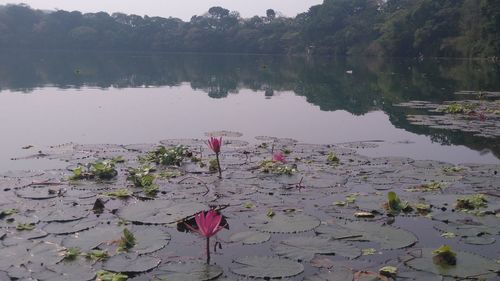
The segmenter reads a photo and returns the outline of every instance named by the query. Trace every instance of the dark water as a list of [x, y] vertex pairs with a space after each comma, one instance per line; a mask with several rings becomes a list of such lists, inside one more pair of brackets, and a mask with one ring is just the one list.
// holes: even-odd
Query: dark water
[[[238, 55], [136, 54], [54, 52], [4, 52], [0, 53], [0, 111], [2, 139], [0, 150], [0, 170], [38, 168], [49, 166], [48, 161], [10, 161], [10, 158], [33, 154], [45, 146], [69, 142], [86, 143], [115, 143], [126, 144], [158, 141], [162, 139], [204, 137], [205, 131], [228, 130], [242, 132], [247, 140], [262, 135], [294, 138], [309, 143], [335, 143], [368, 140], [384, 140], [379, 148], [363, 151], [369, 155], [401, 155], [421, 159], [432, 159], [456, 163], [465, 162], [498, 163], [500, 155], [498, 140], [476, 137], [471, 134], [426, 128], [409, 124], [405, 117], [405, 109], [394, 107], [395, 103], [412, 100], [422, 100], [439, 102], [456, 98], [454, 92], [464, 90], [500, 91], [500, 65], [484, 61], [448, 60], [427, 59], [420, 61], [408, 59], [344, 59]], [[30, 150], [21, 150], [25, 145], [35, 145]]]

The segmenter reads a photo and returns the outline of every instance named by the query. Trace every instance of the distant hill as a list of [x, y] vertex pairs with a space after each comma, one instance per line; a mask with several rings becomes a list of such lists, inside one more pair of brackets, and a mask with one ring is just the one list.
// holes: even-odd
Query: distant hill
[[83, 14], [78, 12], [36, 10], [24, 5], [10, 5], [0, 6], [0, 49], [58, 49], [175, 52], [265, 53], [280, 54], [312, 54], [341, 56], [357, 55], [419, 57], [492, 57], [497, 60], [500, 55], [500, 0], [324, 0], [323, 4], [311, 7], [309, 11], [292, 18], [280, 17], [270, 8], [264, 17], [241, 18], [237, 12], [214, 6], [205, 15], [193, 16], [188, 23], [179, 19], [130, 15], [119, 13], [108, 14], [104, 12]]

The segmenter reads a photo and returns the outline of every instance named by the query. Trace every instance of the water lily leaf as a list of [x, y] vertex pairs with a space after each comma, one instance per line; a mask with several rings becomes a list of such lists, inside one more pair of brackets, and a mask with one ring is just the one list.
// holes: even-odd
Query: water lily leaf
[[458, 278], [466, 278], [473, 277], [477, 278], [479, 276], [488, 274], [492, 272], [496, 272], [500, 270], [500, 265], [495, 263], [495, 261], [467, 252], [456, 252], [456, 265], [438, 265], [433, 262], [433, 249], [427, 248], [421, 249], [421, 256], [417, 257], [406, 262], [406, 265], [414, 269], [428, 272], [436, 274]]
[[271, 236], [271, 234], [254, 231], [244, 231], [246, 232], [241, 232], [233, 234], [229, 238], [231, 242], [241, 242], [245, 245], [250, 245], [263, 243], [269, 240]]
[[313, 259], [315, 254], [335, 254], [350, 258], [355, 258], [361, 255], [360, 249], [348, 244], [333, 240], [315, 237], [295, 237], [283, 241], [274, 249], [279, 256], [283, 256], [290, 259], [301, 261], [309, 261]]
[[44, 186], [29, 186], [31, 187], [26, 187], [16, 191], [16, 195], [21, 198], [36, 200], [42, 200], [54, 198], [58, 196], [58, 191], [52, 188], [54, 187]]
[[292, 213], [286, 214], [278, 213], [271, 217], [265, 215], [261, 215], [255, 218], [260, 222], [250, 225], [259, 231], [263, 232], [276, 233], [295, 233], [308, 231], [313, 229], [320, 225], [320, 220], [312, 216], [301, 214]]
[[242, 275], [247, 277], [272, 279], [275, 278], [283, 278], [295, 276], [303, 272], [304, 266], [301, 264], [294, 261], [272, 257], [264, 257], [255, 256], [251, 257], [246, 257], [238, 258], [233, 261], [241, 267], [231, 267], [231, 271], [238, 275]]
[[56, 265], [48, 267], [47, 270], [36, 273], [33, 274], [33, 277], [39, 280], [62, 281], [72, 281], [77, 280], [86, 281], [95, 280], [96, 273], [94, 271], [90, 266], [84, 264], [76, 263], [61, 263]]
[[37, 242], [35, 243], [25, 243], [9, 247], [0, 248], [0, 256], [2, 257], [0, 260], [0, 270], [6, 271], [8, 269], [12, 266], [18, 266], [31, 264], [40, 264], [42, 263], [47, 266], [54, 265], [59, 262], [64, 258], [60, 253], [61, 248], [54, 244], [42, 242]]
[[127, 254], [118, 254], [120, 255], [113, 256], [107, 259], [103, 264], [103, 269], [113, 272], [132, 273], [140, 273], [148, 271], [156, 267], [160, 264], [161, 260], [157, 258], [145, 255]]
[[[331, 227], [325, 227], [315, 230], [326, 236], [337, 239], [343, 239], [350, 240], [350, 236], [357, 240], [361, 240], [379, 243], [382, 249], [398, 249], [408, 247], [416, 243], [418, 238], [413, 234], [411, 232], [386, 225], [381, 225], [374, 222], [361, 222], [351, 222], [344, 224], [337, 224]], [[335, 228], [343, 229], [345, 230], [332, 230]]]
[[86, 217], [89, 213], [86, 208], [82, 207], [77, 207], [65, 205], [58, 205], [53, 208], [51, 208], [45, 211], [43, 210], [38, 214], [42, 221], [47, 222], [66, 222], [78, 220]]
[[166, 265], [160, 267], [155, 273], [156, 278], [161, 280], [176, 281], [205, 281], [212, 280], [222, 275], [223, 271], [221, 267], [216, 265], [207, 265], [206, 263], [198, 262], [190, 262], [188, 263], [170, 263]]
[[120, 238], [122, 233], [123, 229], [118, 227], [100, 226], [95, 228], [75, 234], [71, 236], [67, 237], [62, 241], [62, 245], [68, 248], [80, 248], [83, 252], [87, 252], [95, 248], [104, 243], [109, 243], [116, 240]]
[[137, 240], [135, 245], [132, 250], [140, 254], [152, 253], [165, 247], [169, 242], [171, 238], [170, 234], [159, 229], [151, 229], [147, 228], [149, 229], [144, 229], [136, 231], [132, 231]]
[[329, 272], [318, 274], [311, 276], [305, 278], [304, 281], [344, 281], [349, 280], [349, 281], [353, 280], [354, 276], [353, 272], [351, 270], [344, 268], [340, 268], [338, 271], [336, 268], [336, 270]]
[[157, 200], [153, 201], [141, 202], [129, 205], [123, 208], [118, 212], [118, 216], [123, 219], [129, 221], [144, 224], [170, 224], [186, 218], [206, 209], [206, 205], [199, 203], [184, 203], [176, 204], [174, 202], [167, 200]]
[[483, 235], [481, 236], [474, 236], [468, 237], [463, 240], [466, 244], [479, 245], [489, 245], [495, 243], [496, 239], [492, 236], [490, 235]]
[[71, 234], [92, 228], [98, 224], [98, 220], [85, 218], [84, 219], [71, 221], [67, 222], [52, 222], [45, 225], [42, 229], [48, 233], [54, 234], [58, 235]]

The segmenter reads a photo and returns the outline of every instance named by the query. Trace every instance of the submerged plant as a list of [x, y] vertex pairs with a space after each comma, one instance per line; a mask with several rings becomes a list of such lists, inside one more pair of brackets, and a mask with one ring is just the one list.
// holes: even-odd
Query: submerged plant
[[121, 252], [126, 252], [135, 246], [136, 242], [136, 239], [134, 235], [126, 228], [123, 230], [123, 234], [118, 243], [118, 251]]
[[222, 221], [222, 216], [215, 211], [211, 210], [207, 212], [203, 211], [195, 215], [195, 221], [198, 228], [194, 228], [186, 223], [185, 225], [192, 231], [197, 233], [202, 236], [206, 238], [206, 261], [208, 265], [210, 262], [210, 238], [218, 232], [224, 228], [220, 225]]
[[30, 231], [34, 229], [35, 227], [36, 226], [32, 223], [19, 223], [18, 225], [17, 223], [16, 230], [21, 231]]
[[12, 215], [18, 212], [18, 210], [14, 208], [10, 209], [0, 210], [0, 219], [3, 219], [4, 217]]
[[433, 258], [433, 260], [434, 264], [444, 266], [449, 266], [456, 265], [456, 253], [452, 251], [450, 247], [448, 245], [444, 245], [431, 252], [436, 255]]
[[219, 156], [221, 149], [222, 143], [223, 145], [222, 137], [219, 138], [219, 139], [212, 137], [207, 141], [207, 143], [208, 147], [215, 153], [216, 157], [217, 167], [219, 174], [219, 178], [222, 178], [222, 173], [220, 164], [220, 160]]

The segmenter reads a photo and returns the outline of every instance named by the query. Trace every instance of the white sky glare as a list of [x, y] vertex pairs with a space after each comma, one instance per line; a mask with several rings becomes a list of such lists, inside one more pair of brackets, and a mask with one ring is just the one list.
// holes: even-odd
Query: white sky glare
[[36, 9], [53, 10], [57, 9], [70, 11], [77, 10], [83, 12], [93, 12], [104, 11], [109, 13], [120, 12], [131, 14], [167, 17], [171, 16], [180, 18], [184, 20], [188, 20], [194, 15], [201, 15], [208, 11], [209, 8], [215, 6], [221, 6], [232, 11], [239, 11], [242, 17], [247, 18], [256, 15], [265, 15], [265, 11], [270, 8], [280, 12], [287, 16], [294, 16], [299, 13], [307, 11], [313, 5], [321, 4], [324, 0], [139, 0], [51, 0], [0, 0], [0, 5], [7, 4], [15, 4], [24, 3]]

